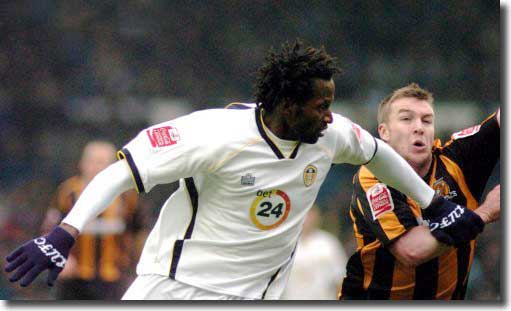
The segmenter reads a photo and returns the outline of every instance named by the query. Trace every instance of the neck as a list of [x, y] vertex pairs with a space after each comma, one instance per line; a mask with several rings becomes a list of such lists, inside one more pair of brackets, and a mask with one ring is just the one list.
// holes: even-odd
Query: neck
[[424, 178], [427, 174], [432, 164], [432, 158], [429, 158], [428, 160], [420, 164], [414, 163], [409, 163], [417, 174], [422, 178]]
[[261, 109], [262, 119], [265, 126], [276, 136], [281, 139], [288, 140], [293, 140], [289, 134], [288, 126], [283, 122], [283, 118], [278, 112], [274, 111], [271, 113], [266, 112], [264, 109]]

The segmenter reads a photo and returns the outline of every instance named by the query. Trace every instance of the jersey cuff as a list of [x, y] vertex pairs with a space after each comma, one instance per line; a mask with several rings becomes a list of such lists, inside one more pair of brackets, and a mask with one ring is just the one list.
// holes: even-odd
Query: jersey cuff
[[373, 153], [373, 154], [369, 160], [362, 164], [360, 165], [365, 165], [372, 161], [372, 160], [375, 156], [378, 150], [378, 144], [376, 139], [373, 135], [372, 138], [373, 138], [375, 145], [375, 149]]
[[126, 159], [127, 162], [130, 168], [134, 182], [136, 190], [139, 193], [144, 193], [145, 189], [140, 175], [137, 167], [133, 159], [133, 158], [128, 149], [124, 148], [123, 149], [117, 152], [117, 158], [120, 160]]

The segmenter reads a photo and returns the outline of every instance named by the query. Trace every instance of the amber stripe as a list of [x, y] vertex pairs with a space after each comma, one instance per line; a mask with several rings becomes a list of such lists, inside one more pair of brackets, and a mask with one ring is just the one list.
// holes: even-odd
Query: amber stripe
[[466, 183], [464, 175], [462, 171], [458, 165], [447, 157], [440, 154], [440, 158], [444, 164], [448, 172], [456, 181], [460, 189], [463, 193], [466, 199], [467, 207], [473, 210], [477, 208], [478, 204], [469, 189]]

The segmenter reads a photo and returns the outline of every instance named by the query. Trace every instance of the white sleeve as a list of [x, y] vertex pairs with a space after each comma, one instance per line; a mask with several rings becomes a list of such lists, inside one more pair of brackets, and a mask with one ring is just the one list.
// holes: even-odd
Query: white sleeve
[[116, 197], [133, 187], [131, 180], [131, 175], [129, 169], [124, 161], [117, 161], [98, 174], [93, 179], [84, 190], [71, 210], [62, 222], [71, 225], [81, 232], [84, 228], [85, 224], [104, 211]]
[[207, 169], [212, 157], [209, 151], [210, 142], [208, 130], [204, 130], [206, 119], [202, 117], [198, 118], [195, 113], [187, 116], [153, 126], [143, 130], [118, 153], [118, 158], [126, 160], [132, 172], [136, 188], [139, 193], [148, 192], [156, 185], [170, 183], [183, 178], [194, 176], [197, 172]]
[[376, 152], [376, 144], [375, 139], [369, 132], [350, 120], [338, 114], [333, 114], [334, 118], [334, 122], [329, 126], [336, 132], [335, 151], [333, 163], [347, 163], [355, 165], [363, 165], [370, 161]]
[[366, 166], [378, 179], [394, 188], [415, 200], [422, 208], [426, 208], [431, 202], [435, 193], [435, 191], [426, 184], [404, 159], [392, 148], [380, 139], [376, 139], [377, 143], [377, 151], [372, 159]]

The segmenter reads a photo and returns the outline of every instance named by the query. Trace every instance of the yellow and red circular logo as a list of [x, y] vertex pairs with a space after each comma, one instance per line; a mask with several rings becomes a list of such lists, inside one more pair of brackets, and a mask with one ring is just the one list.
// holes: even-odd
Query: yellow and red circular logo
[[291, 208], [291, 203], [287, 194], [280, 190], [271, 190], [265, 191], [259, 190], [256, 197], [251, 206], [250, 213], [250, 217], [253, 223], [261, 230], [270, 230], [282, 224], [287, 218]]

